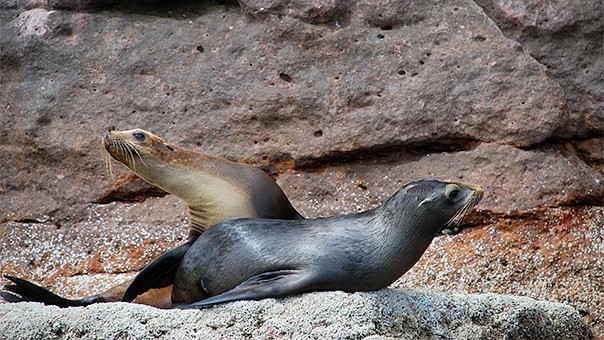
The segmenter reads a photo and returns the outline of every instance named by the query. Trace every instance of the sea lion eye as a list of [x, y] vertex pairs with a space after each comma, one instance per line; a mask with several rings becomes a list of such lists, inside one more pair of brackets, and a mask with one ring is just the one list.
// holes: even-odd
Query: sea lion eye
[[133, 135], [132, 136], [136, 139], [140, 141], [144, 141], [146, 138], [144, 134], [140, 132], [135, 132], [131, 134]]
[[457, 185], [453, 184], [449, 184], [446, 188], [445, 193], [448, 199], [452, 201], [455, 201], [458, 197], [460, 193], [460, 189]]

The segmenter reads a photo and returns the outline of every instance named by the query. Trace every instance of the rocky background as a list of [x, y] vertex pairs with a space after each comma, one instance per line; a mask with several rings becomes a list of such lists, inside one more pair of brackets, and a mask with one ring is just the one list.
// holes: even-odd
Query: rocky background
[[108, 127], [146, 129], [184, 147], [257, 165], [273, 175], [303, 216], [314, 217], [366, 210], [385, 200], [403, 184], [416, 179], [435, 178], [481, 183], [487, 193], [460, 235], [438, 237], [418, 265], [397, 282], [393, 287], [421, 287], [444, 292], [500, 293], [565, 303], [577, 309], [597, 337], [604, 337], [604, 10], [601, 1], [421, 1], [264, 1], [216, 2], [208, 1], [140, 2], [124, 4], [115, 0], [8, 0], [0, 2], [0, 115], [0, 273], [26, 277], [68, 296], [86, 296], [126, 279], [159, 254], [184, 240], [187, 227], [187, 207], [175, 197], [156, 191], [116, 163], [117, 180], [110, 179], [103, 168], [99, 139]]

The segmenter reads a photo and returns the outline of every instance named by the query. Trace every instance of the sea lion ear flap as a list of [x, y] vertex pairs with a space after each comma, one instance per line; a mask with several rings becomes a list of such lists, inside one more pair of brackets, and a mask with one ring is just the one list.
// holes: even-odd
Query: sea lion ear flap
[[425, 199], [417, 206], [420, 207], [425, 204], [428, 204], [434, 201], [433, 197], [429, 197]]

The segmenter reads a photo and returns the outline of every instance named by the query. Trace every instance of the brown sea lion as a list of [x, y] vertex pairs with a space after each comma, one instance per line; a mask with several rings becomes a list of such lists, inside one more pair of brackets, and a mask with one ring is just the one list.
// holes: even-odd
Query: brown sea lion
[[[391, 284], [411, 268], [419, 259], [440, 230], [456, 224], [482, 199], [483, 189], [477, 185], [429, 180], [424, 180], [407, 184], [381, 206], [361, 213], [326, 218], [293, 221], [250, 218], [230, 220], [218, 224], [200, 236], [187, 251], [174, 274], [172, 302], [181, 308], [201, 308], [235, 300], [256, 300], [266, 298], [277, 298], [308, 291], [327, 290], [342, 290], [348, 292], [378, 290]], [[146, 284], [155, 287], [162, 287], [161, 277], [150, 278], [145, 267], [138, 276], [147, 276]], [[125, 296], [134, 297], [145, 291], [130, 287]]]
[[[107, 131], [102, 138], [103, 146], [110, 156], [127, 166], [141, 178], [165, 191], [178, 197], [189, 205], [190, 225], [188, 242], [172, 250], [170, 260], [177, 264], [194, 240], [207, 229], [220, 222], [231, 218], [252, 217], [283, 219], [304, 219], [292, 206], [284, 193], [271, 177], [258, 168], [182, 148], [170, 143], [164, 139], [149, 132], [139, 129], [123, 131]], [[60, 297], [39, 286], [11, 276], [4, 276], [15, 284], [4, 287], [8, 290], [21, 296], [5, 292], [0, 295], [8, 301], [38, 301], [60, 306], [82, 306], [97, 302], [120, 301], [130, 281], [114, 287], [105, 292], [82, 299], [71, 300]], [[151, 291], [139, 297], [135, 302], [162, 307], [171, 306], [170, 299], [171, 288], [169, 286], [160, 291]], [[108, 158], [105, 164], [110, 164]]]

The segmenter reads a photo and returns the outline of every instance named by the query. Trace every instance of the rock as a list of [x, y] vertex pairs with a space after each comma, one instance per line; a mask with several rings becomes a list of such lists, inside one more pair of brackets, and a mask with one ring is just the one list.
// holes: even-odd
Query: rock
[[[87, 289], [98, 292], [107, 287], [102, 281], [125, 281], [124, 274], [132, 276], [133, 272], [140, 270], [153, 259], [186, 239], [188, 228], [188, 206], [173, 196], [167, 196], [163, 198], [150, 198], [141, 203], [113, 203], [105, 205], [89, 204], [86, 208], [86, 215], [80, 216], [83, 221], [57, 225], [49, 222], [39, 223], [8, 222], [0, 225], [3, 242], [0, 243], [0, 251], [2, 255], [2, 272], [27, 277], [48, 287], [59, 294], [80, 294]], [[96, 276], [100, 274], [123, 274], [116, 279], [112, 280], [102, 279], [97, 286], [81, 288], [80, 284], [81, 276]], [[161, 211], [161, 216], [152, 212]]]
[[572, 143], [577, 150], [577, 153], [585, 162], [587, 164], [601, 173], [604, 174], [604, 136], [599, 138], [594, 138], [583, 140], [576, 141]]
[[604, 4], [600, 1], [588, 1], [579, 3], [574, 1], [528, 1], [504, 2], [487, 0], [476, 1], [497, 24], [507, 36], [522, 44], [523, 49], [541, 63], [547, 66], [547, 73], [560, 84], [564, 91], [570, 111], [565, 124], [557, 131], [556, 135], [564, 138], [575, 137], [581, 138], [602, 135], [604, 131], [604, 88], [600, 85], [604, 83], [604, 58], [601, 53], [604, 48], [604, 22], [602, 18], [604, 14]]
[[470, 228], [453, 237], [437, 237], [417, 264], [391, 287], [400, 288], [424, 287], [438, 291], [462, 291], [472, 293], [488, 292], [501, 294], [530, 297], [536, 299], [562, 302], [577, 309], [598, 335], [603, 333], [600, 325], [604, 325], [604, 292], [602, 288], [604, 272], [604, 207], [561, 208], [548, 209], [541, 212], [499, 219], [483, 228]]
[[[76, 10], [95, 9], [113, 7], [122, 3], [118, 0], [7, 0], [0, 4], [0, 9], [34, 9], [38, 8], [51, 9]], [[162, 2], [162, 0], [136, 0], [128, 2], [131, 4], [142, 5]]]
[[524, 212], [564, 205], [585, 204], [604, 205], [604, 175], [587, 165], [574, 153], [557, 146], [544, 146], [530, 151], [497, 144], [481, 144], [467, 151], [432, 153], [412, 157], [407, 153], [390, 153], [384, 158], [373, 157], [374, 162], [358, 161], [329, 166], [310, 172], [287, 170], [277, 177], [277, 181], [305, 215], [313, 217], [328, 216], [345, 212], [358, 212], [379, 205], [405, 183], [426, 178], [433, 178], [480, 183], [485, 189], [485, 195], [477, 209], [487, 211], [491, 214], [520, 214]]
[[[460, 286], [472, 292], [497, 292], [563, 301], [579, 309], [599, 337], [604, 335], [602, 296], [596, 288], [602, 277], [586, 274], [585, 264], [600, 268], [603, 191], [603, 111], [602, 4], [593, 0], [584, 3], [532, 1], [509, 4], [490, 1], [319, 1], [175, 1], [53, 0], [11, 0], [0, 3], [0, 171], [0, 272], [32, 279], [64, 295], [83, 296], [129, 278], [156, 255], [182, 242], [186, 234], [187, 211], [181, 202], [134, 177], [124, 166], [115, 166], [117, 181], [105, 175], [98, 141], [107, 127], [148, 129], [183, 147], [254, 164], [273, 174], [298, 209], [311, 217], [363, 210], [379, 204], [405, 182], [427, 177], [478, 182], [487, 189], [485, 198], [463, 226], [470, 229], [453, 238], [440, 237], [424, 258], [429, 263], [402, 278], [419, 286], [454, 290], [460, 272], [466, 273]], [[425, 268], [444, 268], [437, 277]]]
[[[0, 56], [5, 69], [1, 84], [6, 94], [0, 107], [4, 118], [2, 154], [10, 159], [8, 171], [0, 175], [0, 182], [8, 188], [0, 206], [13, 206], [27, 216], [46, 215], [60, 221], [82, 210], [66, 211], [65, 196], [73, 208], [96, 199], [95, 194], [108, 184], [97, 179], [102, 172], [98, 154], [98, 138], [108, 126], [146, 128], [182, 145], [257, 164], [302, 165], [339, 156], [380, 149], [398, 149], [428, 145], [446, 148], [478, 141], [527, 146], [546, 140], [560, 126], [565, 101], [558, 85], [546, 76], [545, 68], [504, 37], [477, 6], [470, 2], [429, 6], [419, 2], [408, 8], [413, 10], [395, 22], [396, 12], [377, 22], [369, 20], [389, 4], [376, 6], [350, 5], [346, 25], [308, 25], [293, 16], [266, 15], [259, 19], [244, 14], [246, 8], [207, 5], [203, 12], [162, 17], [133, 13], [50, 11], [38, 8], [26, 11], [2, 10]], [[47, 188], [36, 204], [21, 203], [36, 187]], [[19, 197], [9, 205], [5, 197]], [[72, 185], [75, 178], [82, 187]]]
[[439, 293], [419, 290], [386, 290], [376, 292], [358, 293], [331, 292], [311, 293], [281, 300], [241, 301], [199, 311], [161, 310], [136, 304], [112, 303], [63, 309], [33, 303], [11, 304], [0, 304], [0, 333], [14, 339], [75, 337], [83, 339], [114, 338], [137, 339], [175, 338], [182, 339], [215, 338], [324, 338], [343, 339], [372, 337], [377, 339], [398, 338], [428, 338], [439, 337], [473, 339], [527, 338], [536, 339], [589, 339], [593, 337], [578, 312], [562, 304], [493, 294], [477, 295]]

